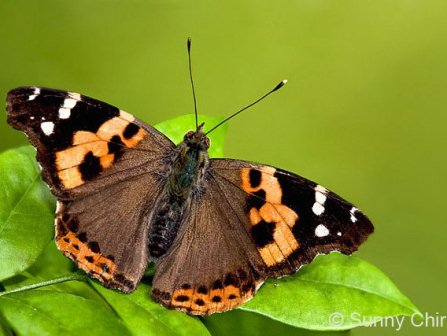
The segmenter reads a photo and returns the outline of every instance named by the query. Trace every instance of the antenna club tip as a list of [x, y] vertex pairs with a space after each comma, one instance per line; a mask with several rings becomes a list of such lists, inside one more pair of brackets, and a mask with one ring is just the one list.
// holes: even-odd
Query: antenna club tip
[[187, 45], [189, 51], [191, 47], [191, 37], [188, 37], [187, 40]]
[[275, 91], [279, 89], [285, 85], [288, 81], [289, 80], [285, 79], [281, 81], [281, 82], [272, 90]]

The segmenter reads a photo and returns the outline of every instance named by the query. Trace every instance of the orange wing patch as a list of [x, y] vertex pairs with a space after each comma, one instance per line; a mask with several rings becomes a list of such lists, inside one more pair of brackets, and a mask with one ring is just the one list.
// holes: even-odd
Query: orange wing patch
[[78, 233], [79, 225], [76, 218], [71, 217], [67, 215], [62, 215], [61, 209], [64, 206], [58, 201], [58, 208], [56, 216], [56, 234], [55, 241], [57, 246], [65, 255], [76, 263], [78, 267], [102, 282], [108, 281], [112, 279], [116, 270], [116, 264], [115, 264], [112, 256], [103, 256], [100, 252], [99, 245], [95, 242], [88, 242], [86, 233]]
[[235, 308], [253, 296], [251, 292], [241, 295], [240, 289], [233, 286], [227, 286], [221, 289], [213, 289], [206, 293], [201, 293], [196, 290], [191, 289], [187, 290], [181, 289], [174, 291], [171, 302], [171, 306], [176, 309], [181, 310], [194, 315], [208, 315], [217, 312], [223, 312]]
[[191, 315], [209, 315], [218, 312], [222, 312], [233, 309], [238, 306], [251, 299], [264, 280], [254, 271], [249, 273], [241, 269], [236, 273], [228, 273], [223, 281], [217, 280], [211, 285], [192, 286], [189, 284], [184, 284], [179, 288], [170, 293], [161, 291], [153, 287], [152, 297], [157, 301], [170, 308], [183, 311]]
[[274, 175], [276, 168], [264, 166], [258, 169], [254, 168], [243, 168], [241, 171], [241, 183], [242, 189], [250, 195], [248, 200], [249, 208], [248, 216], [252, 227], [252, 234], [260, 254], [267, 266], [273, 266], [284, 261], [289, 256], [301, 246], [291, 231], [298, 219], [298, 214], [294, 211], [282, 203], [282, 189], [278, 180]]
[[96, 241], [89, 240], [86, 232], [80, 232], [80, 227], [77, 218], [64, 212], [65, 208], [64, 203], [58, 202], [56, 214], [56, 234], [55, 241], [58, 248], [63, 254], [76, 263], [78, 267], [93, 277], [99, 280], [105, 287], [117, 289], [124, 292], [132, 292], [135, 288], [136, 282], [129, 280], [125, 275], [118, 272], [118, 267], [112, 255], [105, 255], [101, 251], [100, 245]]
[[72, 232], [69, 232], [65, 235], [56, 239], [56, 245], [65, 255], [77, 263], [78, 267], [99, 280], [106, 281], [111, 279], [116, 269], [115, 263], [110, 259], [103, 256], [99, 253], [95, 253]]
[[[85, 131], [77, 131], [73, 137], [72, 147], [55, 153], [55, 159], [57, 175], [65, 189], [71, 189], [84, 184], [86, 179], [80, 166], [87, 161], [87, 169], [96, 169], [96, 171], [92, 171], [92, 175], [97, 174], [103, 170], [110, 168], [117, 157], [117, 152], [111, 150], [110, 143], [118, 143], [115, 145], [130, 148], [135, 148], [148, 132], [132, 123], [134, 119], [131, 115], [123, 111], [120, 111], [120, 116], [111, 119], [102, 124], [96, 133]], [[133, 129], [128, 135], [127, 131], [130, 125]]]

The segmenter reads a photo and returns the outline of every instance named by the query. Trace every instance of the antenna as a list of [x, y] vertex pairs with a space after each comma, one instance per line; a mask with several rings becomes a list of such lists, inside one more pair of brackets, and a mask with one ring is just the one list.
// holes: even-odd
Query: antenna
[[220, 126], [240, 113], [245, 110], [256, 104], [274, 92], [278, 90], [282, 87], [287, 83], [286, 79], [280, 82], [277, 86], [267, 93], [255, 101], [248, 105], [231, 115], [215, 126], [212, 129], [205, 133], [205, 135], [207, 135]]
[[196, 132], [198, 129], [198, 122], [197, 103], [196, 98], [194, 85], [192, 73], [191, 58], [191, 39], [192, 38], [188, 37], [187, 42], [188, 60], [189, 68], [190, 80], [192, 88], [194, 103], [195, 118]]

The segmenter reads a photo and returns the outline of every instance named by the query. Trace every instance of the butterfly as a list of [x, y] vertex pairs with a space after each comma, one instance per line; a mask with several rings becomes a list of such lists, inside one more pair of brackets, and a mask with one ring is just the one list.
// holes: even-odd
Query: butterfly
[[[370, 220], [356, 207], [322, 186], [293, 173], [267, 165], [232, 159], [208, 158], [209, 140], [203, 126], [196, 123], [196, 129], [186, 133], [182, 142], [176, 145], [160, 132], [126, 112], [106, 103], [77, 93], [33, 86], [13, 89], [7, 95], [8, 124], [25, 133], [37, 152], [37, 159], [41, 166], [42, 177], [58, 200], [55, 218], [55, 240], [57, 247], [81, 269], [107, 287], [128, 293], [134, 290], [142, 278], [149, 262], [154, 262], [156, 271], [153, 278], [151, 298], [168, 308], [180, 310], [192, 315], [207, 315], [232, 309], [252, 298], [266, 278], [277, 278], [295, 273], [300, 267], [312, 261], [316, 255], [336, 251], [352, 254], [374, 229]], [[259, 101], [282, 86], [282, 82]]]

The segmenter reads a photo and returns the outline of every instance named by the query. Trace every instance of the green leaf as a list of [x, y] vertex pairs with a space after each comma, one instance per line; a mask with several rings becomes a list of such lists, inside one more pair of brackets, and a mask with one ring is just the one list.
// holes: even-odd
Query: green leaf
[[133, 335], [164, 335], [168, 336], [183, 335], [187, 336], [192, 335], [210, 335], [205, 327], [198, 318], [192, 317], [180, 312], [167, 309], [149, 298], [151, 287], [145, 284], [141, 283], [136, 291], [127, 295], [111, 290], [104, 288], [96, 282], [92, 281], [92, 285], [105, 299], [113, 309]]
[[22, 335], [127, 335], [131, 335], [122, 322], [107, 306], [94, 300], [87, 299], [73, 294], [39, 290], [32, 290], [25, 292], [17, 293], [1, 297], [0, 302], [0, 313], [16, 333]]
[[0, 181], [1, 185], [0, 196], [0, 281], [15, 275], [29, 267], [37, 258], [53, 236], [54, 200], [48, 189], [41, 181], [39, 169], [35, 161], [35, 151], [30, 147], [25, 147], [14, 150], [10, 150], [0, 154]]
[[[195, 129], [195, 118], [194, 114], [188, 114], [164, 121], [153, 126], [158, 130], [163, 133], [176, 144], [180, 143], [183, 139], [183, 137], [187, 131]], [[223, 157], [223, 151], [224, 139], [229, 125], [225, 123], [212, 132], [209, 136], [211, 145], [208, 152], [210, 157]], [[222, 117], [214, 117], [199, 115], [198, 117], [199, 123], [205, 122], [204, 130], [205, 132], [225, 119]]]
[[55, 241], [51, 240], [47, 245], [42, 253], [37, 260], [27, 271], [28, 274], [31, 274], [35, 277], [46, 279], [50, 276], [54, 276], [58, 277], [77, 270], [75, 264], [69, 259], [63, 255], [61, 251], [57, 249]]
[[[37, 260], [27, 271], [20, 274], [7, 280], [2, 283], [6, 290], [15, 290], [23, 287], [41, 282], [68, 276], [69, 275], [74, 273], [77, 269], [74, 263], [63, 255], [56, 247], [55, 242], [51, 241]], [[102, 302], [104, 302], [103, 298], [85, 281], [68, 281], [44, 287], [44, 290], [49, 290], [54, 291], [65, 292], [78, 295], [88, 299], [93, 299]]]
[[214, 314], [203, 319], [205, 325], [213, 336], [241, 335], [248, 336], [270, 335], [291, 336], [344, 336], [348, 335], [349, 331], [312, 331], [298, 328], [279, 322], [256, 313], [236, 309], [222, 314]]
[[14, 335], [8, 324], [1, 314], [0, 315], [0, 336], [12, 336]]
[[[404, 315], [408, 316], [419, 312], [407, 297], [401, 293], [391, 280], [376, 267], [357, 257], [343, 255], [339, 253], [332, 253], [325, 256], [319, 256], [310, 264], [302, 269], [294, 276], [286, 277], [280, 280], [268, 280], [255, 297], [240, 308], [267, 316], [275, 320], [300, 328], [315, 330], [345, 330], [368, 324], [363, 322], [363, 317], [380, 317]], [[331, 322], [334, 313], [339, 315]]]

